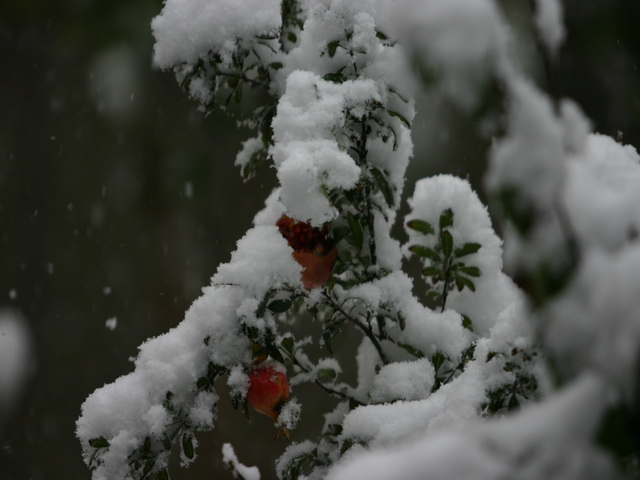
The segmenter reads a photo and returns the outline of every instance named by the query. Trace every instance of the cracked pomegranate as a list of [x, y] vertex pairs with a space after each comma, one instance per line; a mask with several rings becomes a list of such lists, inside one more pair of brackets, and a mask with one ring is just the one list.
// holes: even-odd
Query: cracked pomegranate
[[288, 379], [285, 373], [284, 373], [274, 365], [254, 366], [249, 373], [249, 388], [247, 394], [247, 400], [250, 406], [258, 412], [271, 417], [276, 423], [282, 407], [289, 397], [290, 391]]
[[337, 258], [337, 252], [332, 240], [328, 234], [328, 228], [325, 226], [321, 228], [315, 227], [306, 222], [297, 221], [288, 216], [284, 215], [275, 223], [288, 243], [294, 250], [293, 257], [303, 268], [302, 281], [306, 289], [310, 290], [317, 287], [321, 287], [325, 285], [330, 275]]

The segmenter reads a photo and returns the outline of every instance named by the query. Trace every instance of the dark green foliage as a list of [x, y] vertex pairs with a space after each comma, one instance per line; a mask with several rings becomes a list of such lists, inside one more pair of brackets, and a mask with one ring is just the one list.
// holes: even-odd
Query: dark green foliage
[[503, 371], [509, 373], [508, 377], [510, 380], [486, 392], [487, 400], [481, 407], [484, 415], [492, 415], [505, 411], [511, 411], [520, 407], [522, 401], [529, 401], [536, 398], [538, 387], [538, 381], [529, 367], [537, 353], [522, 349], [514, 348], [509, 352], [489, 352], [486, 359], [487, 362], [501, 362]]
[[[455, 287], [459, 292], [466, 288], [475, 292], [475, 285], [472, 279], [480, 277], [481, 273], [479, 267], [468, 265], [459, 259], [477, 253], [482, 246], [474, 242], [468, 242], [461, 245], [455, 245], [453, 237], [448, 229], [454, 225], [454, 212], [450, 209], [446, 209], [441, 214], [439, 218], [437, 237], [438, 241], [435, 247], [419, 244], [411, 245], [408, 250], [421, 258], [426, 265], [421, 272], [430, 282], [427, 293], [428, 297], [434, 299], [444, 311], [448, 294], [451, 288]], [[435, 230], [429, 222], [418, 219], [413, 219], [406, 223], [407, 227], [426, 236], [436, 235]]]

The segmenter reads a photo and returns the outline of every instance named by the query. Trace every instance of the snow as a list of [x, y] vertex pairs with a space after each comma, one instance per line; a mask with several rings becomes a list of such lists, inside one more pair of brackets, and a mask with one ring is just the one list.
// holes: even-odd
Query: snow
[[[128, 457], [136, 448], [140, 448], [146, 436], [162, 430], [165, 421], [172, 418], [164, 416], [162, 408], [168, 391], [173, 393], [172, 401], [175, 407], [188, 409], [190, 416], [201, 424], [212, 424], [213, 419], [202, 412], [205, 408], [212, 412], [217, 397], [200, 395], [195, 398], [192, 389], [195, 383], [206, 371], [208, 360], [218, 365], [231, 367], [240, 363], [246, 364], [251, 356], [247, 338], [238, 335], [239, 326], [234, 312], [245, 296], [240, 287], [220, 286], [206, 288], [203, 296], [196, 300], [185, 316], [185, 320], [169, 332], [144, 343], [135, 362], [136, 370], [95, 391], [87, 398], [82, 407], [82, 414], [77, 423], [77, 434], [85, 446], [85, 458], [89, 458], [93, 453], [87, 442], [91, 439], [101, 437], [107, 438], [111, 446], [101, 458], [102, 462], [94, 472], [94, 478], [125, 478]], [[211, 351], [202, 339], [207, 338]]]
[[408, 362], [397, 362], [383, 367], [374, 379], [370, 395], [372, 400], [377, 403], [386, 403], [393, 402], [397, 400], [418, 400], [427, 397], [430, 393], [435, 381], [435, 372], [431, 363], [423, 359], [418, 361]]
[[403, 0], [389, 3], [387, 17], [393, 20], [393, 33], [402, 41], [405, 46], [416, 54], [423, 64], [431, 68], [440, 77], [439, 88], [453, 102], [463, 107], [472, 107], [478, 97], [478, 90], [505, 56], [508, 36], [499, 10], [494, 1], [488, 0]]
[[241, 168], [248, 164], [253, 154], [263, 148], [263, 142], [260, 136], [256, 136], [247, 140], [243, 142], [241, 149], [236, 156], [235, 165]]
[[[288, 464], [300, 456], [317, 457], [320, 465], [310, 473], [309, 479], [475, 479], [511, 478], [565, 480], [612, 478], [612, 465], [591, 442], [608, 401], [621, 394], [629, 402], [640, 353], [640, 332], [637, 303], [640, 262], [640, 158], [635, 149], [591, 133], [591, 124], [571, 100], [553, 101], [524, 76], [512, 55], [510, 33], [497, 2], [490, 0], [307, 0], [302, 5], [303, 30], [296, 30], [297, 41], [285, 40], [285, 49], [264, 57], [283, 64], [271, 73], [269, 91], [277, 99], [271, 143], [265, 146], [261, 132], [244, 142], [235, 164], [243, 167], [264, 147], [280, 181], [227, 263], [222, 264], [176, 328], [141, 345], [134, 371], [97, 390], [86, 399], [76, 428], [86, 462], [96, 453], [94, 479], [127, 478], [128, 461], [148, 436], [159, 442], [178, 418], [187, 419], [193, 429], [213, 429], [217, 414], [218, 393], [197, 386], [212, 366], [224, 368], [232, 397], [241, 400], [247, 393], [253, 341], [244, 334], [250, 327], [260, 337], [269, 331], [280, 342], [299, 318], [263, 312], [266, 301], [296, 295], [296, 309], [319, 308], [318, 316], [337, 314], [322, 305], [325, 293], [365, 330], [356, 353], [357, 383], [353, 386], [333, 383], [342, 368], [335, 358], [311, 359], [303, 349], [316, 340], [295, 338], [296, 357], [305, 368], [294, 367], [291, 384], [318, 380], [363, 405], [343, 402], [325, 417], [324, 434], [334, 424], [343, 430], [317, 442], [292, 443], [276, 464], [276, 474], [282, 479]], [[527, 233], [505, 224], [503, 243], [494, 230], [488, 211], [466, 180], [443, 174], [416, 182], [407, 219], [427, 220], [437, 231], [427, 236], [408, 228], [409, 242], [403, 246], [391, 236], [412, 150], [410, 127], [415, 115], [413, 96], [421, 80], [412, 69], [414, 62], [435, 76], [434, 91], [466, 110], [474, 107], [488, 81], [498, 81], [506, 98], [505, 134], [493, 140], [485, 183], [491, 195], [512, 190], [533, 221]], [[167, 0], [152, 26], [156, 41], [153, 60], [158, 68], [174, 68], [179, 79], [196, 70], [199, 60], [214, 60], [224, 70], [239, 49], [251, 50], [251, 61], [262, 61], [258, 36], [281, 34], [280, 2], [275, 0]], [[301, 267], [275, 224], [283, 213], [316, 226], [335, 221], [332, 227], [344, 227], [346, 214], [363, 215], [359, 202], [331, 203], [330, 193], [352, 190], [380, 173], [388, 181], [393, 202], [376, 186], [367, 201], [371, 203], [377, 265], [361, 268], [359, 284], [307, 292], [301, 287]], [[400, 269], [411, 245], [437, 246], [440, 214], [449, 208], [455, 213], [450, 231], [456, 249], [467, 243], [480, 243], [479, 251], [465, 256], [463, 262], [480, 270], [474, 290], [451, 291], [442, 312], [424, 306], [413, 293], [413, 279]], [[516, 285], [503, 271], [503, 263], [513, 271], [533, 271], [546, 261], [567, 257], [567, 238], [573, 236], [577, 267], [568, 288], [533, 315]], [[563, 41], [562, 11], [558, 0], [537, 0], [534, 21], [543, 44], [552, 54]], [[523, 410], [487, 420], [491, 393], [507, 387]], [[210, 72], [200, 72], [189, 82], [190, 95], [205, 104], [213, 100]], [[260, 479], [258, 469], [241, 465], [230, 444], [223, 445], [223, 460], [244, 480]], [[301, 415], [301, 404], [292, 398], [282, 409], [276, 426], [292, 430]], [[565, 384], [557, 393], [545, 366], [550, 357]], [[515, 392], [520, 373], [528, 375], [539, 390]], [[97, 451], [88, 442], [104, 436], [111, 447]], [[185, 183], [185, 197], [193, 197], [193, 185]], [[472, 329], [463, 327], [463, 314], [471, 319]], [[436, 372], [434, 354], [445, 359]], [[157, 467], [166, 465], [168, 452], [158, 459]], [[343, 456], [340, 448], [353, 444]]]
[[270, 288], [279, 288], [286, 285], [301, 286], [300, 276], [302, 268], [293, 258], [291, 249], [274, 224], [257, 226], [251, 229], [237, 242], [237, 250], [233, 252], [230, 262], [219, 266], [218, 270], [211, 280], [213, 284], [239, 285], [245, 287], [257, 298], [261, 298]]
[[588, 254], [574, 282], [565, 295], [550, 306], [550, 323], [545, 333], [545, 339], [555, 356], [559, 370], [572, 376], [586, 370], [594, 370], [609, 378], [625, 396], [627, 401], [632, 401], [634, 384], [632, 379], [640, 357], [640, 313], [637, 307], [640, 284], [638, 273], [640, 269], [640, 242], [636, 240], [615, 252], [593, 251]]
[[25, 382], [31, 373], [32, 361], [32, 354], [31, 335], [27, 327], [26, 322], [18, 313], [10, 310], [0, 310], [0, 424], [5, 415], [9, 413], [21, 395]]
[[284, 469], [290, 462], [294, 458], [310, 453], [316, 446], [313, 442], [307, 440], [297, 443], [292, 443], [278, 459], [276, 462], [276, 474], [278, 478], [283, 478]]
[[543, 478], [553, 480], [572, 480], [616, 478], [613, 463], [589, 443], [606, 402], [606, 384], [599, 377], [583, 376], [559, 394], [552, 396], [543, 404], [525, 408], [518, 414], [480, 424], [476, 423], [462, 428], [451, 427], [447, 430], [413, 443], [400, 442], [387, 449], [376, 448], [358, 455], [346, 455], [329, 473], [326, 480], [353, 480], [364, 478], [371, 480], [411, 480], [424, 479], [489, 480], [512, 477], [517, 470], [517, 478], [532, 480]]
[[535, 5], [535, 11], [534, 22], [544, 45], [551, 54], [555, 54], [566, 36], [566, 33], [563, 22], [563, 11], [559, 0], [536, 0]]
[[640, 188], [640, 157], [633, 147], [620, 145], [608, 136], [594, 134], [587, 137], [582, 151], [569, 157], [567, 167], [567, 180], [563, 195], [564, 204], [571, 219], [572, 226], [584, 248], [602, 248], [613, 251], [626, 243], [633, 232], [640, 232]]
[[302, 407], [300, 403], [294, 398], [288, 400], [286, 404], [282, 408], [278, 416], [276, 424], [277, 427], [282, 428], [286, 430], [293, 430], [296, 426], [301, 416]]
[[281, 24], [280, 7], [280, 0], [244, 0], [240, 2], [233, 0], [167, 0], [161, 13], [153, 19], [151, 25], [156, 41], [154, 48], [154, 61], [156, 66], [165, 69], [180, 63], [194, 63], [214, 49], [225, 57], [229, 57], [235, 49], [234, 39], [253, 39], [254, 36], [278, 35]]
[[249, 378], [242, 367], [243, 366], [238, 365], [231, 368], [227, 381], [227, 384], [229, 388], [229, 393], [232, 398], [236, 397], [241, 398], [245, 397], [248, 391], [249, 387]]
[[244, 480], [260, 480], [261, 476], [257, 467], [248, 467], [240, 463], [231, 444], [229, 443], [225, 443], [222, 448], [223, 462], [228, 465], [234, 474], [234, 478], [239, 478], [235, 475]]
[[105, 327], [110, 330], [113, 331], [117, 328], [117, 318], [115, 317], [111, 317], [105, 321]]
[[311, 72], [295, 71], [288, 77], [285, 92], [279, 102], [276, 115], [273, 121], [275, 144], [271, 151], [281, 186], [281, 200], [291, 215], [298, 220], [308, 221], [316, 226], [333, 219], [336, 213], [323, 192], [323, 187], [348, 189], [353, 187], [360, 177], [360, 169], [353, 160], [336, 141], [335, 132], [343, 126], [348, 111], [357, 116], [363, 115], [362, 109], [366, 102], [380, 98], [375, 84], [369, 80], [348, 81], [341, 84], [326, 81]]
[[219, 399], [216, 393], [203, 391], [197, 394], [194, 400], [193, 405], [189, 411], [189, 419], [196, 429], [203, 430], [213, 428], [215, 420], [217, 416], [216, 405]]
[[515, 188], [527, 199], [541, 209], [548, 208], [556, 198], [564, 179], [564, 151], [561, 125], [553, 111], [553, 106], [548, 98], [524, 79], [513, 79], [511, 86], [511, 103], [509, 111], [510, 120], [506, 137], [497, 142], [490, 156], [490, 168], [487, 178], [487, 185], [491, 191], [499, 191], [503, 188]]
[[[365, 392], [370, 390], [371, 399], [375, 400], [380, 393], [390, 395], [384, 401], [402, 400], [391, 404], [362, 406], [348, 413], [344, 420], [343, 438], [365, 442], [371, 446], [391, 446], [400, 442], [476, 422], [489, 389], [513, 382], [513, 375], [504, 370], [505, 360], [487, 360], [489, 352], [504, 352], [507, 358], [513, 347], [524, 349], [532, 348], [532, 328], [526, 321], [522, 305], [514, 304], [499, 315], [488, 335], [477, 341], [473, 360], [469, 361], [462, 373], [432, 393], [430, 387], [420, 384], [420, 378], [433, 383], [433, 366], [424, 360], [402, 363], [393, 363], [383, 367], [376, 373], [380, 365], [374, 348], [368, 340], [364, 340], [358, 351], [357, 360], [359, 365], [357, 398], [362, 399]], [[414, 336], [410, 334], [402, 340], [410, 343]], [[534, 364], [531, 371], [543, 370]], [[425, 362], [430, 366], [421, 367]]]
[[280, 199], [281, 188], [275, 188], [267, 198], [265, 201], [265, 205], [263, 209], [256, 214], [253, 220], [253, 224], [256, 226], [263, 225], [275, 225], [278, 220], [285, 212], [285, 208]]

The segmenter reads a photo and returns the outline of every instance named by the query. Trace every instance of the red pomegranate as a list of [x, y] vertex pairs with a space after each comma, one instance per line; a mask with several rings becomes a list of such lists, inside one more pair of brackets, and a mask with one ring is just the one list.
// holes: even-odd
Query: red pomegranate
[[247, 400], [250, 406], [258, 412], [271, 417], [276, 423], [282, 407], [289, 397], [290, 391], [288, 379], [285, 373], [275, 365], [271, 364], [254, 366], [249, 373], [249, 388], [247, 394]]
[[303, 268], [302, 281], [306, 289], [310, 290], [314, 288], [324, 286], [328, 280], [337, 258], [337, 251], [328, 233], [328, 229], [326, 225], [321, 228], [315, 227], [306, 222], [297, 221], [284, 214], [276, 223], [281, 233], [288, 243], [294, 250], [293, 257]]

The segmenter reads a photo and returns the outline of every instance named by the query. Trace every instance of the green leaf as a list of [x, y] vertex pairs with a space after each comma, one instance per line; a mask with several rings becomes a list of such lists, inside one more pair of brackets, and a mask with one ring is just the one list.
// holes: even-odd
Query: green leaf
[[110, 445], [109, 441], [104, 437], [98, 437], [89, 440], [89, 445], [94, 448], [108, 448]]
[[402, 95], [393, 88], [389, 87], [388, 88], [389, 92], [394, 94], [400, 98], [404, 103], [409, 103], [409, 99]]
[[378, 30], [376, 30], [376, 37], [379, 39], [384, 40], [388, 40], [388, 37], [382, 32]]
[[157, 472], [156, 477], [157, 480], [170, 480], [169, 473], [167, 469], [165, 467], [164, 469]]
[[288, 353], [293, 354], [294, 344], [294, 339], [289, 336], [282, 338], [281, 345]]
[[185, 456], [189, 459], [193, 459], [195, 454], [191, 435], [187, 434], [186, 434], [182, 436], [182, 450]]
[[431, 224], [423, 220], [417, 219], [409, 220], [406, 225], [413, 230], [417, 231], [425, 235], [435, 234], [435, 232]]
[[206, 388], [210, 386], [210, 382], [208, 378], [206, 377], [201, 377], [197, 380], [196, 385], [197, 389], [201, 390]]
[[340, 40], [335, 40], [333, 41], [328, 43], [327, 46], [327, 50], [329, 54], [330, 57], [333, 58], [337, 50], [337, 49], [340, 45]]
[[517, 409], [520, 405], [518, 400], [516, 394], [512, 394], [508, 403], [507, 408], [510, 411]]
[[242, 100], [243, 91], [242, 84], [240, 84], [235, 88], [234, 93], [234, 100], [237, 102], [235, 103], [240, 103]]
[[348, 451], [354, 444], [354, 442], [349, 440], [346, 440], [342, 445], [340, 452], [341, 456], [342, 455]]
[[338, 436], [342, 433], [343, 429], [342, 425], [338, 424], [330, 424], [327, 428], [327, 434], [331, 436]]
[[398, 118], [404, 123], [407, 128], [411, 129], [411, 125], [410, 123], [404, 116], [399, 113], [395, 111], [389, 110], [387, 110], [387, 112], [390, 116]]
[[297, 36], [292, 32], [288, 32], [287, 35], [288, 40], [293, 43], [296, 43], [297, 41]]
[[400, 342], [397, 342], [397, 346], [398, 346], [406, 351], [410, 354], [417, 358], [424, 358], [424, 354], [420, 351], [412, 346], [408, 344]]
[[442, 230], [453, 225], [454, 215], [453, 211], [450, 208], [443, 211], [440, 216], [439, 223], [440, 230]]
[[234, 89], [239, 85], [240, 79], [239, 77], [232, 76], [227, 78], [226, 82], [229, 87]]
[[535, 222], [535, 211], [521, 195], [516, 187], [503, 187], [498, 193], [498, 199], [504, 215], [515, 227], [521, 235], [525, 236], [533, 226]]
[[273, 342], [268, 342], [266, 346], [267, 351], [271, 357], [273, 359], [278, 362], [283, 363], [285, 361], [277, 346], [272, 343]]
[[208, 367], [208, 375], [211, 380], [214, 380], [220, 375], [227, 373], [227, 368], [219, 365], [214, 364], [213, 362], [209, 362]]
[[431, 266], [427, 267], [425, 267], [422, 271], [422, 275], [429, 277], [443, 277], [443, 273], [441, 269], [437, 267]]
[[163, 407], [170, 412], [174, 412], [173, 400], [172, 402], [173, 396], [173, 392], [169, 391], [167, 391], [163, 403]]
[[280, 62], [273, 62], [269, 64], [269, 68], [270, 67], [275, 70], [279, 70], [279, 69], [283, 68], [283, 64]]
[[429, 299], [436, 300], [437, 298], [438, 302], [440, 297], [441, 297], [441, 293], [438, 291], [434, 290], [430, 290], [427, 292], [427, 296]]
[[155, 460], [151, 459], [146, 462], [143, 468], [143, 478], [148, 475], [151, 471], [155, 463]]
[[473, 292], [475, 292], [475, 286], [473, 282], [468, 278], [465, 277], [461, 275], [457, 275], [455, 278], [456, 287], [458, 288], [458, 291], [462, 291], [465, 287], [472, 291]]
[[473, 325], [471, 319], [467, 316], [463, 314], [462, 317], [462, 324], [463, 328], [464, 328], [472, 332], [473, 332]]
[[337, 375], [336, 371], [330, 368], [327, 368], [323, 369], [319, 369], [317, 372], [317, 379], [321, 381], [321, 382], [325, 382], [334, 380], [337, 376]]
[[461, 266], [456, 269], [460, 272], [471, 277], [476, 277], [476, 278], [481, 276], [481, 272], [479, 268], [474, 266]]
[[440, 255], [436, 251], [429, 247], [421, 245], [413, 245], [408, 248], [411, 252], [419, 256], [431, 259], [435, 262], [441, 262]]
[[329, 323], [324, 327], [323, 336], [323, 342], [329, 353], [333, 354], [331, 345], [331, 341], [334, 336], [338, 334], [346, 318], [341, 316], [335, 320]]
[[441, 230], [440, 235], [441, 245], [442, 249], [445, 259], [450, 258], [453, 250], [453, 239], [451, 235], [448, 230]]
[[486, 362], [488, 362], [492, 360], [495, 356], [499, 354], [499, 352], [491, 351], [487, 353]]
[[341, 226], [333, 229], [332, 233], [333, 239], [336, 244], [340, 242], [340, 241], [348, 236], [350, 232], [349, 228], [345, 226]]
[[330, 354], [334, 354], [333, 353], [331, 342], [333, 336], [326, 331], [324, 331], [322, 336], [323, 342], [325, 347]]
[[394, 197], [392, 188], [388, 182], [385, 174], [376, 168], [372, 168], [371, 172], [375, 180], [378, 187], [384, 196], [385, 200], [389, 207], [393, 207], [394, 203]]
[[340, 275], [346, 271], [350, 268], [350, 262], [340, 260], [335, 266], [331, 274], [335, 276]]
[[290, 309], [293, 303], [288, 299], [277, 299], [268, 304], [267, 308], [274, 313], [283, 313]]
[[470, 243], [465, 243], [462, 247], [455, 249], [454, 253], [457, 258], [460, 258], [472, 254], [477, 253], [480, 248], [481, 248], [481, 244], [477, 243], [469, 242]]
[[354, 241], [354, 245], [359, 252], [361, 250], [363, 245], [364, 235], [362, 228], [357, 218], [352, 214], [348, 214], [347, 219], [352, 235]]
[[436, 374], [437, 374], [439, 369], [441, 368], [444, 363], [446, 359], [446, 357], [442, 352], [438, 351], [432, 355], [431, 361], [434, 367]]
[[347, 79], [345, 75], [340, 72], [335, 72], [337, 73], [329, 73], [323, 76], [323, 80], [338, 84], [344, 83]]

